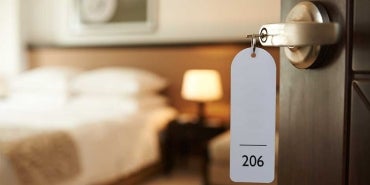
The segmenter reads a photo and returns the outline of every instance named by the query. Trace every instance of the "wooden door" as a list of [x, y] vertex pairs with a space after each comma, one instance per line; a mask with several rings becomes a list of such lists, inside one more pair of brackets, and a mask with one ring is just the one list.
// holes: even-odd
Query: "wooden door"
[[[304, 70], [293, 67], [286, 58], [281, 52], [280, 103], [279, 142], [279, 156], [278, 185], [361, 185], [370, 184], [370, 143], [370, 78], [369, 23], [368, 12], [370, 8], [370, 2], [366, 0], [318, 0], [327, 10], [331, 20], [340, 23], [342, 30], [341, 41], [329, 48], [330, 53], [322, 58], [323, 64], [317, 68]], [[282, 0], [282, 18], [283, 20], [289, 11], [300, 0]]]
[[370, 43], [370, 21], [369, 16], [370, 4], [370, 0], [357, 0], [353, 2], [353, 46], [351, 59], [352, 61], [351, 82], [352, 86], [351, 93], [351, 114], [349, 132], [349, 159], [348, 163], [349, 167], [349, 175], [348, 179], [349, 185], [370, 185], [370, 103]]

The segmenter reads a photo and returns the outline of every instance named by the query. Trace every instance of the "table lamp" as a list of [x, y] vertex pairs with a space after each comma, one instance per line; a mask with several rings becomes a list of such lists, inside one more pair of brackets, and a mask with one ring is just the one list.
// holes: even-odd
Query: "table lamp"
[[198, 123], [203, 124], [205, 120], [205, 103], [208, 102], [218, 100], [222, 98], [222, 88], [221, 81], [219, 73], [215, 70], [203, 69], [194, 69], [190, 70], [187, 70], [184, 75], [183, 80], [181, 94], [184, 99], [197, 102], [198, 104]]

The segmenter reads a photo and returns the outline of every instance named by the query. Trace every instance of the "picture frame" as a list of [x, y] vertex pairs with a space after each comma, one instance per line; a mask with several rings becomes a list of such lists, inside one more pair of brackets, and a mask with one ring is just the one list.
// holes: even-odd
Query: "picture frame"
[[[157, 25], [158, 4], [158, 0], [73, 0], [72, 4], [69, 22], [70, 31], [74, 35], [99, 36], [119, 34], [127, 34], [148, 33], [152, 32], [156, 29]], [[96, 10], [103, 5], [98, 3], [105, 3], [109, 1], [114, 2], [115, 11], [109, 19], [96, 21], [93, 19], [99, 19], [99, 12], [103, 17], [107, 18], [105, 10]], [[90, 20], [86, 18], [86, 9], [90, 8], [89, 15], [91, 15]]]

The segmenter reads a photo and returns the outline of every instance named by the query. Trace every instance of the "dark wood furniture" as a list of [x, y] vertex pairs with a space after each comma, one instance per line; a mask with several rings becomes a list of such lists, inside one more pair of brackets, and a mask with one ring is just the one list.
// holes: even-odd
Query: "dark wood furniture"
[[164, 139], [163, 152], [163, 159], [165, 170], [165, 172], [169, 173], [175, 167], [176, 161], [182, 161], [179, 165], [187, 164], [186, 163], [190, 156], [195, 156], [200, 157], [201, 161], [202, 170], [204, 173], [204, 179], [206, 179], [206, 166], [208, 158], [207, 153], [207, 145], [209, 140], [223, 132], [228, 129], [226, 124], [210, 124], [206, 122], [205, 123], [183, 122], [176, 120], [172, 120], [168, 125], [164, 132], [162, 140]]

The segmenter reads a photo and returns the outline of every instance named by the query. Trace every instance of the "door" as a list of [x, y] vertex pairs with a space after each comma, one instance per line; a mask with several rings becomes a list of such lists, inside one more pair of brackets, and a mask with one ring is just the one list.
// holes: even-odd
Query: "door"
[[366, 0], [358, 0], [353, 3], [354, 10], [353, 15], [353, 41], [352, 58], [351, 91], [351, 110], [349, 138], [349, 171], [348, 177], [349, 185], [366, 185], [370, 184], [370, 174], [369, 170], [370, 162], [370, 89], [370, 41], [370, 20], [367, 15], [370, 8], [370, 1]]
[[[370, 125], [370, 77], [369, 22], [368, 13], [370, 6], [370, 2], [366, 0], [318, 0], [327, 10], [331, 20], [340, 23], [342, 32], [340, 42], [328, 48], [328, 54], [320, 57], [322, 64], [312, 69], [297, 69], [292, 65], [281, 51], [280, 92], [279, 149], [279, 157], [278, 184], [283, 185], [366, 185], [370, 184]], [[282, 0], [282, 19], [284, 19], [290, 10], [300, 0]]]

